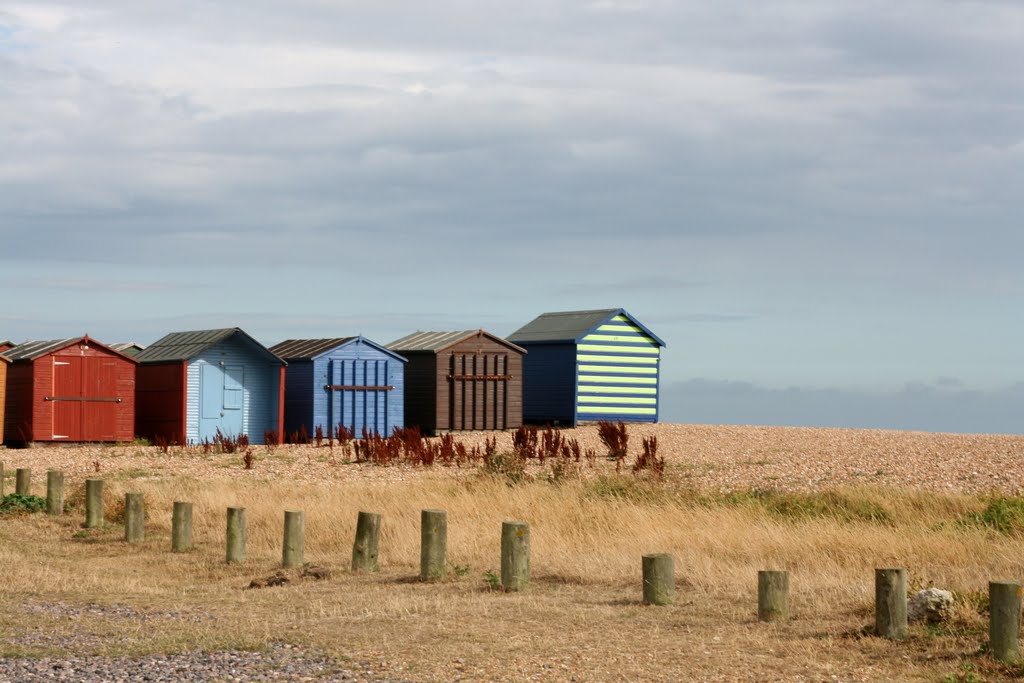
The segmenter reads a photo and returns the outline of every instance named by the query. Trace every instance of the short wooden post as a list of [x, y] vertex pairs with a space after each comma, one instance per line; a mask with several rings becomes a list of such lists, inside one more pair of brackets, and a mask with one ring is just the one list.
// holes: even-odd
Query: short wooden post
[[790, 615], [789, 604], [789, 576], [787, 571], [762, 570], [758, 572], [758, 620], [764, 622], [787, 621]]
[[875, 632], [877, 636], [893, 639], [902, 639], [906, 637], [908, 632], [907, 609], [907, 570], [900, 568], [875, 569], [875, 587], [876, 591], [875, 608]]
[[359, 511], [358, 515], [356, 532], [352, 558], [352, 571], [376, 572], [379, 568], [379, 534], [382, 515], [377, 513]]
[[520, 591], [526, 588], [529, 582], [530, 570], [530, 531], [529, 526], [526, 522], [506, 521], [502, 523], [501, 546], [501, 579], [503, 590], [510, 592]]
[[4, 497], [5, 493], [4, 465], [3, 461], [0, 461], [0, 498]]
[[421, 568], [420, 577], [424, 582], [442, 578], [446, 575], [447, 516], [446, 510], [421, 510]]
[[144, 502], [143, 493], [133, 492], [125, 494], [125, 516], [124, 520], [125, 530], [125, 541], [129, 543], [142, 543], [144, 540], [144, 523], [145, 519], [144, 510]]
[[228, 507], [227, 512], [226, 557], [227, 563], [240, 563], [245, 560], [246, 552], [246, 508]]
[[64, 477], [62, 472], [57, 470], [48, 470], [47, 475], [47, 512], [51, 515], [62, 515], [64, 510]]
[[286, 510], [284, 514], [284, 535], [282, 559], [282, 566], [287, 568], [303, 566], [304, 561], [304, 515], [303, 511]]
[[98, 528], [102, 527], [104, 522], [103, 503], [103, 479], [87, 479], [85, 483], [86, 485], [86, 528]]
[[989, 582], [990, 621], [990, 652], [993, 659], [1000, 662], [1013, 663], [1021, 659], [1019, 646], [1022, 594], [1021, 584], [1017, 582]]
[[16, 468], [16, 487], [15, 492], [20, 495], [30, 495], [31, 477], [31, 468]]
[[189, 502], [174, 501], [173, 505], [172, 516], [172, 543], [171, 548], [172, 552], [184, 552], [192, 549], [192, 516], [193, 504]]
[[643, 603], [650, 605], [669, 605], [674, 601], [675, 591], [674, 558], [669, 554], [648, 554], [642, 556], [643, 590]]

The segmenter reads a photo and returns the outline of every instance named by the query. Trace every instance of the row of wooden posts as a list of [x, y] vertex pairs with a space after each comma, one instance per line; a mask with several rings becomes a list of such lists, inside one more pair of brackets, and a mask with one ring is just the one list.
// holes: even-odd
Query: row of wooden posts
[[[1022, 587], [1020, 582], [989, 582], [990, 619], [990, 653], [995, 660], [1006, 662], [1018, 661], [1020, 657], [1019, 641], [1022, 601]], [[875, 635], [899, 641], [907, 636], [907, 570], [902, 568], [875, 569]], [[526, 522], [504, 521], [501, 532], [501, 587], [510, 593], [527, 588], [530, 575], [530, 528]], [[421, 510], [420, 580], [431, 581], [443, 578], [447, 571], [447, 512], [442, 510]], [[645, 605], [672, 605], [675, 597], [675, 572], [673, 555], [663, 553], [642, 555], [642, 594]], [[758, 572], [758, 620], [766, 622], [784, 622], [790, 619], [788, 571], [764, 570]], [[380, 513], [359, 512], [352, 556], [352, 571], [378, 571]], [[282, 564], [286, 569], [304, 565], [304, 512], [285, 510]], [[226, 563], [241, 563], [246, 557], [246, 508], [227, 507]], [[173, 503], [171, 545], [172, 552], [183, 552], [192, 549], [192, 503], [177, 501]], [[125, 542], [140, 543], [144, 540], [144, 512], [143, 493], [125, 493]], [[87, 479], [85, 483], [86, 528], [100, 528], [103, 524], [103, 479]], [[63, 514], [64, 505], [63, 472], [49, 469], [47, 477], [47, 511], [53, 515]], [[28, 495], [32, 470], [20, 467], [16, 472], [16, 493]], [[3, 466], [0, 462], [0, 496], [3, 496]]]

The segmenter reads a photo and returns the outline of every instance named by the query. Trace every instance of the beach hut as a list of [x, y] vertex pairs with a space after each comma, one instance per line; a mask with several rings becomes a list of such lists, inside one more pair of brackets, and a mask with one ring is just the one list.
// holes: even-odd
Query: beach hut
[[529, 351], [524, 361], [524, 420], [531, 423], [574, 426], [581, 422], [608, 420], [657, 423], [659, 411], [660, 352], [665, 343], [634, 317], [621, 308], [596, 310], [544, 313], [509, 336], [509, 340]]
[[270, 347], [271, 352], [287, 361], [284, 417], [285, 433], [290, 434], [303, 430], [312, 438], [318, 426], [324, 435], [332, 434], [340, 424], [359, 437], [364, 430], [384, 436], [404, 426], [404, 380], [406, 359], [385, 347], [359, 336], [327, 339], [291, 339]]
[[14, 342], [10, 340], [0, 340], [0, 354], [7, 351], [15, 346]]
[[238, 327], [220, 329], [171, 333], [145, 348], [137, 357], [139, 364], [136, 429], [140, 436], [179, 444], [212, 441], [218, 432], [231, 439], [245, 434], [252, 444], [262, 444], [266, 433], [273, 432], [280, 437], [283, 430], [283, 405], [286, 363]]
[[19, 344], [5, 353], [10, 362], [7, 370], [4, 439], [20, 443], [57, 441], [80, 442], [131, 442], [134, 434], [136, 361], [86, 336], [46, 341], [29, 341]]
[[5, 403], [7, 368], [10, 362], [7, 357], [0, 353], [0, 445], [4, 440], [4, 425]]
[[484, 330], [468, 330], [447, 332], [416, 332], [386, 345], [389, 349], [407, 358], [405, 381], [405, 424], [419, 426], [424, 433], [433, 434], [438, 432], [460, 430], [501, 430], [518, 428], [522, 423], [523, 359], [524, 349]]

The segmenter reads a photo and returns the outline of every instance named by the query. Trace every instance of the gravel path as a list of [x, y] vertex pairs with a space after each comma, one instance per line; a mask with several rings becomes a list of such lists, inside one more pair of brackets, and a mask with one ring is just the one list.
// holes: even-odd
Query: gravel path
[[[631, 461], [640, 450], [643, 437], [657, 436], [659, 454], [667, 458], [669, 474], [698, 489], [729, 490], [757, 487], [789, 491], [811, 491], [830, 487], [868, 485], [922, 489], [950, 493], [982, 493], [994, 491], [1024, 496], [1024, 436], [946, 434], [873, 430], [655, 424], [629, 425]], [[183, 475], [212, 479], [239, 478], [262, 479], [284, 478], [318, 482], [355, 480], [384, 482], [421, 478], [449, 479], [470, 476], [472, 469], [437, 466], [428, 469], [347, 464], [341, 449], [314, 446], [252, 447], [256, 465], [250, 470], [243, 469], [241, 455], [203, 455], [199, 449], [174, 449], [164, 454], [157, 447], [69, 445], [0, 450], [0, 460], [6, 464], [9, 490], [13, 488], [14, 467], [30, 467], [35, 472], [33, 490], [41, 495], [45, 493], [45, 469], [62, 469], [70, 481], [117, 472], [136, 478]], [[456, 433], [456, 439], [472, 447], [495, 435], [500, 450], [512, 449], [512, 433]], [[583, 447], [605, 453], [594, 426], [563, 430], [564, 436], [578, 440]], [[600, 457], [593, 469], [583, 468], [584, 477], [612, 471], [612, 467]]]
[[72, 681], [84, 683], [157, 682], [314, 681], [343, 681], [347, 683], [400, 683], [394, 679], [383, 679], [374, 674], [369, 664], [355, 664], [305, 653], [293, 646], [274, 644], [267, 653], [239, 651], [193, 652], [166, 655], [160, 654], [138, 657], [71, 656], [35, 658], [0, 658], [0, 682]]

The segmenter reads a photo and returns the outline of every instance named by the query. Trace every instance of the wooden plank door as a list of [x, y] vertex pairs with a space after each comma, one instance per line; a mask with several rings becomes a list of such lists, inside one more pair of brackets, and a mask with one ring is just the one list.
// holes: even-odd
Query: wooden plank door
[[63, 357], [53, 356], [53, 392], [49, 398], [52, 403], [52, 429], [51, 436], [53, 440], [82, 441], [82, 405], [81, 398], [83, 394], [83, 357]]
[[81, 410], [82, 420], [80, 441], [116, 441], [117, 429], [117, 417], [120, 398], [117, 394], [117, 360], [105, 357], [82, 357], [82, 395]]

